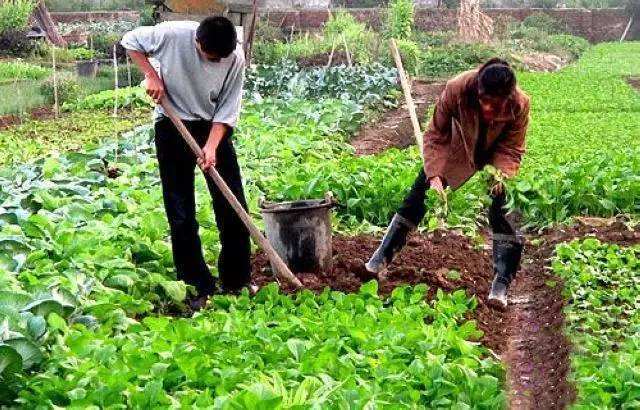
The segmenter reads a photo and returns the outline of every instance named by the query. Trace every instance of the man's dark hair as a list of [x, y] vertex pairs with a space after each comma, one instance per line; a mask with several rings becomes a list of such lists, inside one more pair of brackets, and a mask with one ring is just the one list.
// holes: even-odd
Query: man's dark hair
[[480, 67], [478, 74], [478, 90], [481, 95], [487, 95], [497, 97], [508, 97], [512, 93], [516, 86], [516, 75], [508, 62], [499, 58], [492, 58]]
[[237, 35], [236, 30], [232, 22], [227, 18], [220, 16], [212, 16], [204, 19], [200, 24], [196, 32], [196, 39], [205, 53], [214, 54], [219, 57], [224, 58], [228, 57], [235, 49], [237, 45]]

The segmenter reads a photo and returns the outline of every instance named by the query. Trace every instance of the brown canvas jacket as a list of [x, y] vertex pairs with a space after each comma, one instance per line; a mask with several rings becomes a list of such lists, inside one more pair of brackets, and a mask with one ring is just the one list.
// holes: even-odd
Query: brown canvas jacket
[[514, 176], [518, 171], [522, 157], [525, 151], [525, 137], [529, 121], [530, 98], [518, 88], [507, 105], [504, 113], [498, 118], [488, 124], [485, 146], [480, 148], [480, 157], [486, 159], [483, 163], [475, 164], [474, 155], [479, 136], [480, 120], [480, 111], [477, 93], [477, 69], [463, 73], [448, 81], [445, 89], [437, 101], [432, 119], [424, 136], [424, 168], [428, 179], [437, 176], [441, 177], [447, 186], [456, 189], [462, 185], [478, 171], [488, 164], [493, 165], [509, 177]]

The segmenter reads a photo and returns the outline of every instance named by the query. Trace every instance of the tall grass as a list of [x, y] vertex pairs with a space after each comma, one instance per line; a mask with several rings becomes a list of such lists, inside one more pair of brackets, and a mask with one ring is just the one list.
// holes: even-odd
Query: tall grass
[[25, 28], [28, 22], [29, 17], [35, 6], [35, 1], [31, 0], [0, 0], [0, 33], [10, 29], [17, 30]]
[[27, 79], [36, 80], [44, 78], [50, 74], [50, 70], [37, 65], [26, 63], [17, 59], [17, 61], [12, 61], [0, 62], [0, 84], [13, 80], [22, 80]]
[[40, 92], [40, 88], [39, 81], [24, 81], [0, 85], [0, 115], [15, 114], [21, 115], [27, 113], [32, 109], [41, 106], [45, 104], [45, 98]]

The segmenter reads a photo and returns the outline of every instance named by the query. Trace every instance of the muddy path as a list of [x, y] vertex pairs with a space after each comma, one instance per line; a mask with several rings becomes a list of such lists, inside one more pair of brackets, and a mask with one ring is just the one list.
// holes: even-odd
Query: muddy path
[[[490, 246], [479, 246], [466, 237], [447, 231], [413, 235], [389, 269], [388, 274], [380, 282], [380, 292], [387, 295], [398, 285], [424, 283], [430, 287], [428, 296], [432, 298], [438, 288], [448, 291], [462, 289], [477, 298], [478, 308], [467, 317], [475, 321], [484, 334], [480, 341], [499, 356], [507, 365], [507, 388], [509, 392], [509, 406], [513, 409], [555, 409], [567, 407], [575, 398], [575, 390], [569, 382], [571, 344], [563, 333], [565, 301], [562, 296], [563, 282], [550, 272], [550, 260], [557, 244], [592, 235], [603, 241], [627, 245], [640, 243], [640, 230], [629, 231], [622, 223], [590, 225], [593, 221], [589, 223], [554, 229], [528, 236], [521, 269], [510, 290], [510, 306], [503, 311], [489, 307], [486, 299], [493, 274]], [[297, 274], [305, 287], [319, 292], [326, 287], [347, 292], [356, 292], [362, 283], [370, 279], [363, 267], [365, 260], [375, 249], [380, 240], [372, 236], [334, 237], [334, 265], [332, 271], [321, 274]], [[253, 258], [253, 278], [256, 285], [263, 285], [274, 280], [265, 254], [259, 253]], [[293, 291], [287, 285], [283, 285], [284, 291]]]
[[513, 284], [509, 312], [507, 319], [508, 325], [507, 347], [503, 359], [508, 365], [507, 379], [510, 409], [552, 409], [565, 408], [575, 400], [576, 394], [574, 387], [569, 383], [571, 345], [564, 332], [564, 309], [566, 302], [562, 297], [563, 282], [550, 271], [550, 261], [558, 244], [585, 237], [595, 237], [604, 242], [616, 243], [625, 246], [640, 243], [640, 229], [629, 230], [620, 222], [612, 221], [596, 218], [584, 218], [582, 223], [569, 227], [562, 227], [547, 231], [538, 236], [529, 238], [522, 265], [521, 272]]
[[[351, 142], [355, 149], [356, 155], [368, 155], [380, 153], [390, 148], [405, 148], [415, 143], [412, 124], [406, 105], [404, 104], [398, 108], [386, 112], [379, 118], [363, 126]], [[444, 83], [430, 83], [414, 80], [412, 84], [412, 92], [419, 121], [423, 123], [428, 107], [433, 104], [444, 88]]]

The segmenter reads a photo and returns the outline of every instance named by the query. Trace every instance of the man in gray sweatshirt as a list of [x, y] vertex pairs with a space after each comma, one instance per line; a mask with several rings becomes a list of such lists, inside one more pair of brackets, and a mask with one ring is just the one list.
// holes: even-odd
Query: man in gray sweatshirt
[[[124, 35], [121, 44], [144, 74], [147, 93], [158, 103], [164, 98], [172, 106], [203, 149], [205, 160], [198, 161], [160, 106], [155, 109], [155, 141], [162, 184], [164, 203], [170, 227], [173, 255], [178, 278], [195, 287], [199, 295], [191, 302], [193, 309], [201, 308], [217, 286], [204, 260], [195, 213], [194, 172], [197, 163], [205, 172], [214, 165], [246, 210], [246, 204], [238, 162], [231, 138], [238, 119], [244, 76], [245, 61], [233, 24], [225, 17], [208, 17], [200, 23], [183, 21], [162, 23], [151, 27], [140, 27]], [[227, 292], [236, 292], [250, 283], [250, 241], [248, 231], [211, 179], [204, 173], [213, 202], [221, 245], [218, 266], [222, 289]]]

